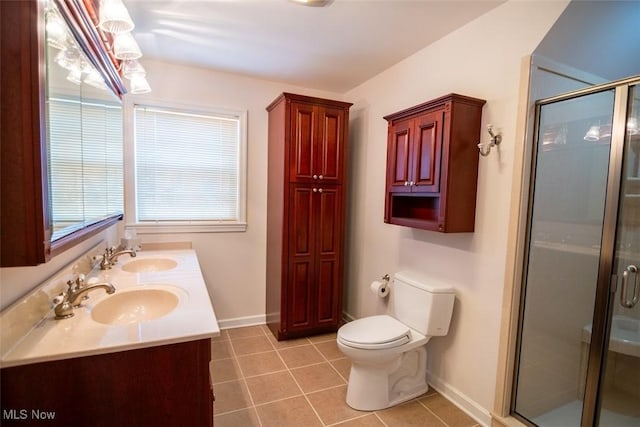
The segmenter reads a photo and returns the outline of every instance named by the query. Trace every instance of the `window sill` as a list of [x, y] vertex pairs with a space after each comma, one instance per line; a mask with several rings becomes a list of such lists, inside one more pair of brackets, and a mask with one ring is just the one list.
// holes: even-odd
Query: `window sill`
[[156, 224], [145, 224], [141, 223], [127, 224], [125, 228], [135, 230], [137, 234], [166, 234], [189, 233], [207, 233], [230, 232], [245, 232], [247, 227], [247, 223], [240, 223], [236, 222], [232, 223], [227, 223], [221, 222], [219, 223], [185, 224], [174, 223]]

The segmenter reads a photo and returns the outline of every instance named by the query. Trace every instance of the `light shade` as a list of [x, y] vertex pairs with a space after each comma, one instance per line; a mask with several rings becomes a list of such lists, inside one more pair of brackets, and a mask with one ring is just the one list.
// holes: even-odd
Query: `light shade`
[[54, 61], [60, 66], [65, 69], [70, 70], [77, 66], [80, 60], [80, 54], [76, 47], [70, 47], [60, 51], [55, 57]]
[[134, 76], [138, 76], [145, 77], [146, 75], [146, 71], [142, 65], [136, 60], [126, 60], [123, 64], [123, 76], [128, 79], [132, 79]]
[[99, 89], [104, 89], [106, 91], [107, 87], [102, 77], [99, 72], [95, 69], [92, 69], [87, 75], [85, 78], [84, 82], [89, 85]]
[[134, 24], [122, 0], [101, 0], [99, 11], [99, 27], [105, 31], [116, 34], [130, 31], [134, 28]]
[[150, 86], [145, 77], [138, 75], [134, 75], [131, 79], [131, 91], [130, 89], [131, 94], [142, 94], [150, 92], [151, 90]]
[[594, 125], [589, 128], [583, 139], [586, 141], [593, 142], [599, 141], [600, 137], [600, 126], [598, 125]]
[[66, 78], [69, 81], [79, 86], [82, 82], [82, 72], [80, 67], [79, 66], [71, 69], [69, 73]]
[[46, 36], [48, 44], [53, 47], [59, 49], [65, 49], [67, 46], [67, 33], [65, 24], [55, 9], [49, 9], [46, 14]]
[[143, 55], [137, 43], [131, 34], [131, 33], [126, 32], [116, 34], [114, 38], [114, 55], [117, 59], [126, 60], [131, 60], [140, 58]]

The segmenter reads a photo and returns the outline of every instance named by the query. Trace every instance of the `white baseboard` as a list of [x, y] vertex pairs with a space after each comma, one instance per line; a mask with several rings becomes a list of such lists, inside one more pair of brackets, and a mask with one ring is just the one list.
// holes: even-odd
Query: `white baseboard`
[[266, 315], [257, 315], [255, 316], [250, 316], [234, 318], [230, 319], [218, 320], [218, 324], [221, 330], [225, 329], [229, 329], [239, 327], [259, 325], [266, 324]]
[[350, 322], [356, 319], [352, 316], [348, 313], [343, 311], [342, 313], [342, 317], [343, 321], [348, 322]]
[[441, 394], [479, 423], [485, 427], [491, 425], [491, 415], [489, 411], [482, 407], [477, 403], [469, 398], [458, 390], [437, 378], [431, 375], [431, 373], [427, 372], [427, 380], [430, 386], [431, 386]]

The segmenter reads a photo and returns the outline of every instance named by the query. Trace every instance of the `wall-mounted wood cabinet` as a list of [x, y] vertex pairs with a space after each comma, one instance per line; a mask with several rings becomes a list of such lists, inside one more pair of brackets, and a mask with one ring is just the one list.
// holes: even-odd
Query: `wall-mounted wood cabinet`
[[484, 100], [453, 94], [445, 96], [384, 117], [388, 122], [387, 170], [385, 208], [385, 222], [393, 224], [443, 232], [470, 232], [474, 231], [476, 191], [479, 155], [477, 145], [480, 139], [481, 116]]
[[269, 112], [268, 194], [267, 233], [267, 290], [266, 300], [267, 324], [278, 340], [337, 330], [341, 321], [344, 266], [343, 258], [346, 175], [346, 151], [349, 103], [284, 93], [267, 108]]

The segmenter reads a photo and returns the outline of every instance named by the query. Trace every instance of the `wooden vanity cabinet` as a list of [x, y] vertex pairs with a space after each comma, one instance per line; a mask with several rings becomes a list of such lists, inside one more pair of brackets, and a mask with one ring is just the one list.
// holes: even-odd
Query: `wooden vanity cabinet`
[[479, 155], [477, 145], [480, 140], [481, 117], [484, 100], [453, 94], [445, 96], [384, 117], [388, 122], [387, 163], [385, 206], [385, 222], [393, 224], [441, 232], [470, 232], [474, 231], [476, 191]]
[[32, 425], [55, 426], [134, 426], [138, 427], [213, 426], [213, 394], [209, 372], [211, 356], [211, 339], [203, 339], [195, 341], [63, 360], [38, 363], [0, 369], [0, 378], [2, 413], [2, 426], [21, 426]]
[[349, 103], [284, 93], [268, 107], [269, 123], [266, 308], [268, 327], [279, 340], [338, 330], [341, 321], [344, 266], [344, 239], [346, 180], [346, 164]]

